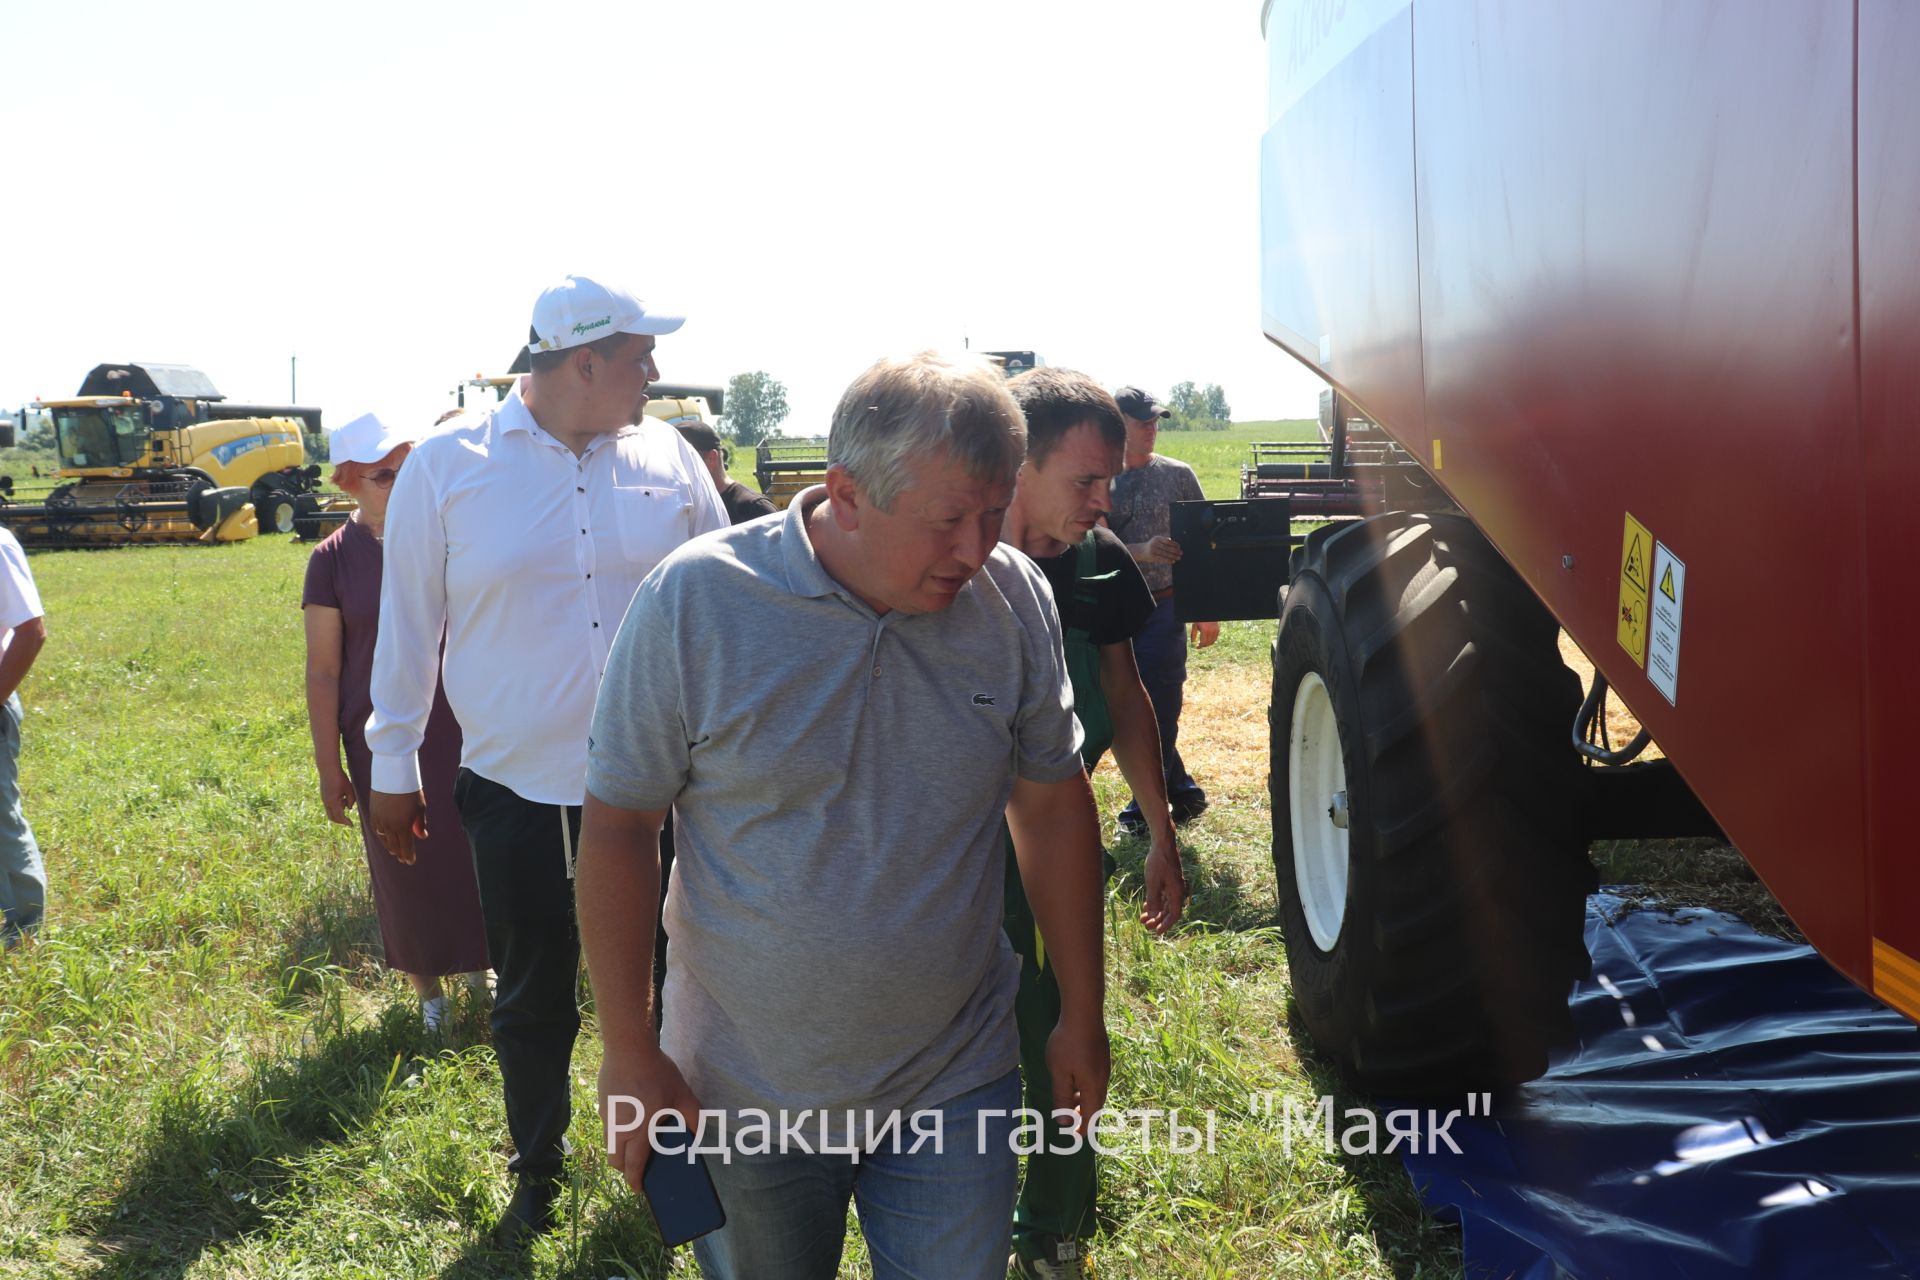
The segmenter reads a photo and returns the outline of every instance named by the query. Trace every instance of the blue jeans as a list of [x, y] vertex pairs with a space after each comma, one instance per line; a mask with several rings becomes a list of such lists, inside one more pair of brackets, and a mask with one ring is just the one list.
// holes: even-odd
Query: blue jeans
[[[1176, 619], [1172, 598], [1159, 602], [1142, 631], [1133, 640], [1136, 664], [1154, 710], [1160, 741], [1163, 771], [1169, 803], [1176, 816], [1195, 807], [1205, 808], [1206, 794], [1189, 774], [1177, 749], [1178, 723], [1182, 709], [1187, 668], [1187, 627]], [[1131, 800], [1121, 815], [1123, 823], [1139, 820], [1138, 802]]]
[[0, 715], [0, 942], [10, 949], [40, 923], [45, 907], [47, 883], [41, 852], [22, 810], [18, 776], [22, 706], [16, 694], [9, 696]]
[[[855, 1203], [877, 1280], [1005, 1280], [1018, 1172], [1009, 1113], [1021, 1105], [1018, 1069], [935, 1108], [943, 1114], [943, 1150], [907, 1151], [915, 1143], [903, 1116], [899, 1151], [888, 1141], [856, 1163], [844, 1155], [771, 1152], [757, 1157], [734, 1153], [730, 1164], [711, 1157], [707, 1161], [728, 1225], [694, 1243], [696, 1257], [706, 1280], [832, 1280], [840, 1265], [848, 1200]], [[985, 1121], [983, 1147], [979, 1113], [987, 1109], [1002, 1113]]]

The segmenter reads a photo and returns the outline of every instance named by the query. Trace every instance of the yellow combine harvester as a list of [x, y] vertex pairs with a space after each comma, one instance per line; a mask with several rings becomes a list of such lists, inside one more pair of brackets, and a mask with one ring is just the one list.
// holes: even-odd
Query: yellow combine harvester
[[61, 483], [38, 502], [15, 501], [12, 479], [0, 477], [0, 519], [25, 545], [85, 547], [140, 543], [237, 541], [262, 530], [291, 532], [297, 505], [318, 486], [319, 467], [305, 465], [302, 430], [319, 430], [320, 410], [300, 407], [229, 404], [202, 373], [183, 365], [102, 364], [90, 372], [76, 397], [35, 402], [54, 419]]

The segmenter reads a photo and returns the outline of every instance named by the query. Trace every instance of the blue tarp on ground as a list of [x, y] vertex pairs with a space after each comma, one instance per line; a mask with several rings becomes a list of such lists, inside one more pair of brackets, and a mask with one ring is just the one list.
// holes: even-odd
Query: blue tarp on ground
[[1430, 1212], [1461, 1225], [1467, 1275], [1528, 1280], [1718, 1280], [1722, 1277], [1920, 1277], [1920, 1028], [1859, 991], [1809, 948], [1758, 935], [1735, 918], [1703, 910], [1623, 912], [1621, 899], [1603, 893], [1590, 900], [1586, 928], [1595, 977], [1578, 985], [1571, 1002], [1580, 1042], [1541, 1079], [1495, 1102], [1493, 1119], [1457, 1120], [1450, 1131], [1463, 1154], [1422, 1152], [1404, 1161]]

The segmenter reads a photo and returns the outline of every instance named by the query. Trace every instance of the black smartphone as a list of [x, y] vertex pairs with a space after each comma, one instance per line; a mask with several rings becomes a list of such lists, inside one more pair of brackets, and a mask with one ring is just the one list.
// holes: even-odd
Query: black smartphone
[[672, 1248], [724, 1227], [726, 1218], [704, 1160], [691, 1150], [692, 1138], [685, 1136], [686, 1148], [675, 1152], [652, 1150], [642, 1176], [642, 1190], [664, 1245]]

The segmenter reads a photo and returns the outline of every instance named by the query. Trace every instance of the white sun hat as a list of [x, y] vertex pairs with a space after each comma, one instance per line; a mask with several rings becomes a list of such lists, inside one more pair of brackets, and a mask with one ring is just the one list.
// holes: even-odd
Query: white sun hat
[[329, 459], [336, 464], [347, 462], [369, 464], [380, 461], [400, 445], [413, 442], [413, 435], [388, 425], [375, 413], [367, 413], [328, 431]]
[[535, 304], [531, 326], [536, 338], [528, 344], [533, 353], [562, 350], [618, 334], [666, 335], [675, 331], [684, 323], [684, 316], [665, 313], [648, 305], [624, 289], [606, 285], [582, 276], [568, 275], [563, 282], [544, 291]]

